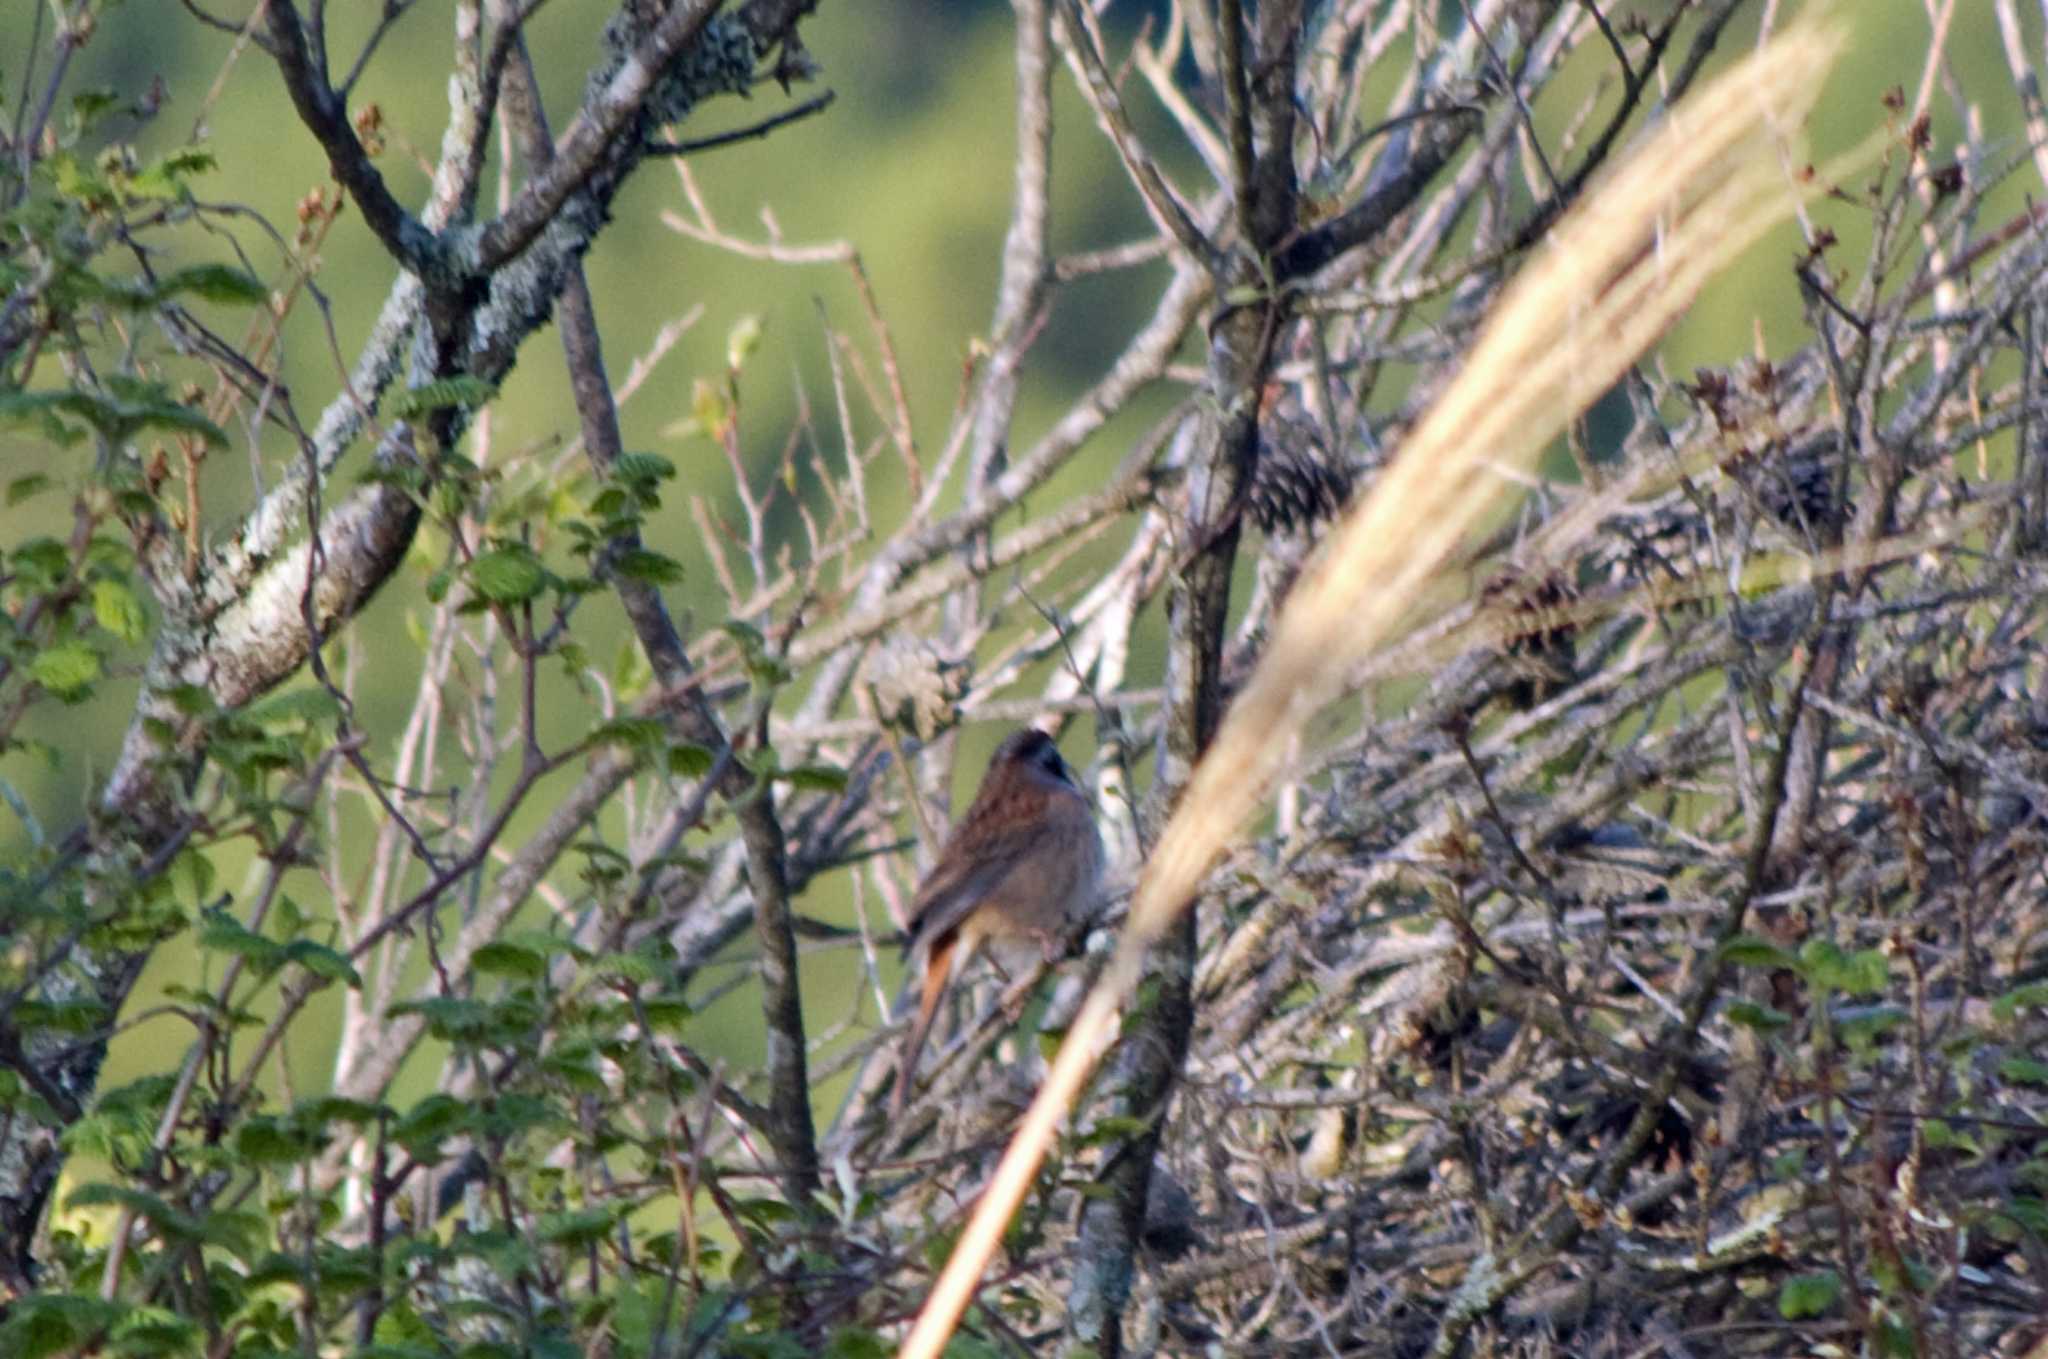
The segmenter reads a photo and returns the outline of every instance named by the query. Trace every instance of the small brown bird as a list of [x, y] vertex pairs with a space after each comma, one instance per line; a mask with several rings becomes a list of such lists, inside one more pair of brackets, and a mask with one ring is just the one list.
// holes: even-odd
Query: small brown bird
[[997, 749], [974, 802], [949, 837], [915, 898], [906, 952], [923, 960], [922, 999], [904, 1048], [891, 1110], [891, 1123], [899, 1123], [908, 1100], [918, 1058], [947, 985], [985, 944], [1001, 970], [1029, 965], [1034, 953], [1056, 959], [1070, 924], [1093, 913], [1099, 904], [1103, 857], [1092, 809], [1048, 734], [1029, 728], [1011, 734]]

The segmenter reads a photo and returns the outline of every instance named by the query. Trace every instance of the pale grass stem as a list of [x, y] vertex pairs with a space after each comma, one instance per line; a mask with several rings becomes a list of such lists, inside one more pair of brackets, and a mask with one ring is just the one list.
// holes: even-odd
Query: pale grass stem
[[1413, 433], [1372, 491], [1336, 527], [1286, 605], [1265, 658], [1227, 715], [1140, 878], [1127, 925], [900, 1352], [907, 1359], [934, 1359], [955, 1327], [1065, 1114], [1112, 1037], [1118, 1011], [1141, 974], [1144, 951], [1193, 897], [1210, 866], [1256, 809], [1301, 725], [1335, 695], [1349, 669], [1388, 643], [1454, 550], [1513, 487], [1494, 470], [1524, 468], [1678, 318], [1704, 283], [1820, 187], [1787, 182], [1782, 165], [1805, 165], [1804, 155], [1780, 156], [1772, 131], [1801, 126], [1847, 36], [1841, 24], [1817, 20], [1795, 25], [1666, 114], [1664, 123], [1560, 221], [1548, 246], [1509, 287], [1465, 367]]

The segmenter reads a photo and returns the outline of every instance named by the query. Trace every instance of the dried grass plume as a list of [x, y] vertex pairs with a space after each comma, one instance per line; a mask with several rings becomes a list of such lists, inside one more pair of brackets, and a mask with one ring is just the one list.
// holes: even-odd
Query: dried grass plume
[[1140, 878], [1128, 925], [901, 1352], [908, 1359], [932, 1359], [949, 1336], [1064, 1115], [1113, 1033], [1117, 1011], [1139, 978], [1145, 949], [1192, 899], [1207, 871], [1262, 801], [1294, 733], [1341, 689], [1347, 673], [1392, 640], [1427, 585], [1473, 528], [1497, 510], [1514, 485], [1500, 472], [1523, 469], [1679, 317], [1704, 284], [1790, 212], [1816, 186], [1791, 182], [1784, 167], [1805, 165], [1804, 156], [1781, 145], [1806, 118], [1847, 35], [1841, 23], [1814, 18], [1793, 27], [1664, 115], [1663, 123], [1571, 209], [1510, 287], [1463, 370], [1416, 428], [1370, 493], [1339, 522], [1290, 599], [1263, 662], [1228, 714]]

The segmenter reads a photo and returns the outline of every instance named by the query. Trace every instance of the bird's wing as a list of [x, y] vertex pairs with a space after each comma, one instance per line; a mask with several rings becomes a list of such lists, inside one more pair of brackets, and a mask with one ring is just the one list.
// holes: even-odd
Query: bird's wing
[[965, 838], [955, 833], [914, 901], [906, 953], [955, 927], [966, 915], [987, 898], [1043, 844], [1044, 826], [1034, 824], [975, 838], [971, 853], [962, 852]]

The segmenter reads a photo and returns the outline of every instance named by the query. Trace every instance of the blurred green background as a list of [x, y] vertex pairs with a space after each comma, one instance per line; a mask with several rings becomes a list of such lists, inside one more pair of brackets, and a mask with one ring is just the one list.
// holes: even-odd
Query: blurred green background
[[[838, 99], [823, 115], [690, 161], [696, 183], [724, 231], [758, 241], [774, 230], [793, 246], [845, 241], [859, 250], [899, 354], [921, 453], [933, 456], [961, 390], [965, 361], [989, 322], [1011, 192], [1012, 55], [1006, 5], [903, 1], [825, 6], [803, 33], [822, 75], [786, 96], [774, 83], [703, 109], [679, 134], [693, 138], [752, 123], [828, 87]], [[702, 628], [724, 616], [687, 504], [690, 491], [731, 512], [726, 460], [710, 442], [669, 432], [689, 414], [694, 383], [723, 374], [728, 332], [748, 316], [765, 328], [742, 382], [744, 450], [760, 476], [776, 464], [806, 394], [820, 444], [837, 445], [825, 327], [845, 333], [879, 378], [878, 354], [849, 272], [842, 264], [789, 266], [749, 260], [685, 239], [663, 224], [662, 213], [690, 214], [675, 168], [655, 161], [642, 168], [586, 262], [615, 382], [663, 327], [699, 307], [702, 315], [623, 414], [627, 446], [662, 452], [684, 469], [650, 538], [689, 570], [671, 605]], [[201, 196], [254, 209], [289, 235], [296, 201], [327, 180], [324, 158], [296, 120], [267, 59], [196, 23], [173, 3], [112, 5], [69, 80], [69, 93], [101, 85], [134, 99], [161, 77], [166, 101], [135, 137], [146, 156], [196, 139], [219, 158]], [[426, 0], [406, 16], [371, 64], [351, 105], [380, 105], [390, 139], [380, 165], [403, 201], [419, 203], [445, 114], [452, 5]], [[1028, 444], [1119, 348], [1148, 311], [1167, 270], [1157, 264], [1070, 287], [1031, 357], [1013, 448]], [[1929, 39], [1922, 0], [1854, 0], [1838, 6], [1855, 35], [1810, 131], [1817, 156], [1840, 154], [1883, 126], [1882, 93], [1919, 84]], [[1665, 350], [1670, 372], [1779, 349], [1804, 333], [1789, 265], [1801, 251], [1787, 229], [1701, 297]], [[132, 675], [77, 709], [44, 704], [24, 732], [58, 754], [10, 753], [0, 769], [54, 836], [76, 823], [115, 752], [135, 686]], [[1060, 252], [1114, 244], [1146, 233], [1144, 213], [1060, 69], [1052, 244]], [[2025, 155], [2023, 128], [1988, 2], [1958, 5], [1948, 71], [1932, 105], [1936, 162], [1950, 158], [1967, 121], [1978, 126], [1998, 165]], [[439, 549], [427, 541], [342, 643], [397, 669], [367, 676], [360, 720], [387, 743], [415, 685], [408, 627]], [[534, 336], [476, 442], [500, 461], [519, 449], [557, 450], [577, 430], [553, 330]], [[351, 210], [333, 230], [319, 275], [344, 363], [351, 360], [393, 278], [390, 264]], [[531, 40], [557, 133], [569, 121], [610, 3], [556, 0], [536, 17]], [[336, 386], [336, 358], [316, 308], [299, 307], [286, 334], [285, 374], [309, 426]], [[291, 452], [277, 443], [215, 456], [206, 481], [209, 522], [230, 524]], [[1592, 41], [1537, 109], [1538, 126], [1555, 139], [1588, 97], [1617, 98], [1610, 53]], [[46, 56], [26, 67], [43, 0], [0, 0], [0, 96], [11, 102], [45, 78]], [[1148, 399], [1093, 442], [1044, 497], [1098, 481], [1171, 393]], [[141, 1024], [117, 1045], [111, 1080], [160, 1067], [189, 1037], [180, 1022]], [[749, 1064], [757, 1049], [750, 1001], [730, 1000], [702, 1039], [707, 1052]], [[6, 477], [40, 469], [76, 486], [83, 456], [0, 435]], [[808, 965], [821, 1005], [838, 1015], [856, 981], [847, 955], [827, 952]], [[61, 498], [0, 512], [0, 542], [64, 529]], [[626, 641], [615, 607], [600, 598], [577, 620], [590, 655], [604, 660]], [[370, 29], [371, 3], [330, 4], [331, 48], [344, 64]], [[893, 457], [883, 457], [871, 498], [883, 526], [905, 502]], [[1863, 214], [1822, 203], [1814, 211], [1843, 237], [1839, 260], [1856, 261]], [[235, 237], [260, 275], [276, 278], [282, 257], [266, 234], [245, 225]], [[219, 237], [191, 229], [176, 239], [177, 264], [227, 256]], [[2034, 178], [2025, 167], [1992, 200], [1985, 227], [2020, 209]], [[554, 736], [587, 726], [590, 706], [564, 686]], [[317, 1045], [293, 1054], [302, 1090], [324, 1079]], [[1128, 33], [1163, 7], [1114, 6], [1111, 31]], [[11, 814], [0, 815], [0, 854], [22, 852], [25, 832]], [[1722, 59], [1755, 40], [1754, 13], [1723, 38]], [[223, 855], [221, 886], [241, 893], [249, 866]], [[150, 977], [187, 973], [191, 957], [166, 949]], [[828, 882], [805, 909], [836, 917], [840, 889]], [[967, 747], [961, 782], [971, 785], [990, 734]], [[879, 428], [856, 398], [855, 437], [872, 438]], [[1185, 184], [1196, 184], [1191, 158], [1168, 156]], [[1147, 127], [1166, 145], [1166, 123], [1147, 111]], [[135, 1004], [150, 1005], [156, 982], [145, 980]]]

